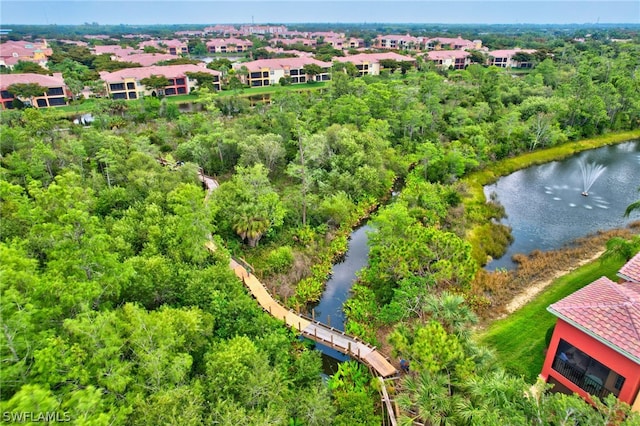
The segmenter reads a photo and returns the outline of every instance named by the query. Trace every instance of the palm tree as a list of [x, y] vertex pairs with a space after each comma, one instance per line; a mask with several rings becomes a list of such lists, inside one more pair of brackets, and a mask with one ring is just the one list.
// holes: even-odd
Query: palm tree
[[[428, 372], [423, 372], [418, 375], [407, 376], [402, 384], [403, 391], [397, 398], [398, 403], [404, 416], [408, 415], [419, 422], [436, 426], [453, 425], [457, 424], [456, 407], [462, 402], [460, 395], [451, 395], [449, 381], [447, 376], [441, 373], [432, 374]], [[406, 424], [406, 418], [401, 418], [401, 422]]]
[[[625, 209], [624, 217], [629, 217], [632, 212], [635, 211], [640, 211], [640, 200], [637, 200], [628, 206], [626, 210]], [[640, 192], [640, 187], [639, 190]]]
[[248, 212], [244, 212], [234, 219], [233, 227], [234, 231], [241, 237], [243, 241], [246, 240], [250, 247], [256, 247], [261, 237], [268, 229], [270, 225], [269, 219], [256, 216]]
[[430, 316], [439, 322], [444, 326], [448, 333], [454, 333], [460, 336], [467, 335], [470, 331], [469, 325], [473, 324], [477, 322], [477, 318], [465, 301], [463, 296], [444, 291], [439, 295], [431, 295], [427, 297], [422, 308], [424, 313], [432, 315]]

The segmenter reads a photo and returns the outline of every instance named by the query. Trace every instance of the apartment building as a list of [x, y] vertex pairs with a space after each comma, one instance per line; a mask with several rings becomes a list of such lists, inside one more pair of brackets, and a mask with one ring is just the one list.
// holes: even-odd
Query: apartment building
[[139, 53], [137, 54], [131, 54], [127, 56], [121, 57], [116, 58], [116, 60], [124, 62], [130, 62], [139, 64], [144, 67], [155, 65], [161, 62], [177, 59], [175, 55], [159, 53]]
[[305, 38], [301, 38], [272, 38], [269, 42], [271, 46], [275, 46], [279, 45], [286, 46], [298, 45], [314, 47], [317, 45], [317, 40], [313, 39]]
[[0, 44], [0, 66], [11, 68], [19, 61], [25, 61], [37, 63], [45, 68], [48, 59], [53, 53], [52, 49], [48, 47], [46, 40], [45, 40], [41, 42], [13, 41], [9, 41]]
[[523, 56], [531, 55], [537, 51], [534, 49], [524, 49], [516, 48], [514, 49], [495, 50], [489, 52], [489, 56], [488, 65], [504, 68], [531, 68], [533, 65], [530, 60], [521, 60], [518, 54], [527, 54]]
[[282, 25], [277, 26], [261, 25], [242, 25], [240, 28], [240, 33], [244, 35], [264, 35], [271, 34], [275, 35], [280, 34], [287, 32], [287, 28]]
[[155, 48], [159, 50], [163, 50], [172, 55], [188, 54], [188, 47], [186, 43], [182, 41], [175, 39], [170, 40], [151, 40], [145, 41], [139, 44], [139, 49], [144, 49], [144, 47], [150, 46]]
[[218, 34], [224, 36], [222, 37], [227, 37], [241, 34], [241, 32], [232, 25], [223, 25], [217, 24], [219, 25], [205, 27], [202, 31], [206, 34]]
[[421, 37], [415, 37], [408, 34], [404, 35], [395, 35], [391, 34], [389, 35], [378, 35], [373, 42], [374, 47], [381, 49], [404, 50], [421, 50], [424, 39]]
[[221, 38], [219, 39], [214, 39], [206, 42], [207, 51], [210, 53], [238, 53], [245, 52], [249, 50], [253, 47], [252, 41], [235, 38]]
[[355, 65], [360, 72], [360, 76], [369, 75], [379, 75], [381, 70], [384, 69], [380, 62], [386, 60], [393, 60], [397, 62], [408, 62], [415, 63], [415, 59], [408, 56], [398, 54], [394, 52], [386, 52], [382, 53], [365, 53], [343, 57], [335, 57], [334, 61], [345, 63], [349, 62]]
[[631, 405], [633, 411], [640, 411], [640, 254], [638, 254], [618, 271], [620, 282], [614, 282], [604, 276], [561, 300], [549, 306], [547, 310], [558, 318], [540, 375], [546, 382], [554, 385], [553, 391], [565, 393], [576, 393], [591, 403], [593, 395], [603, 398], [610, 394]]
[[[241, 81], [251, 87], [258, 87], [278, 84], [281, 78], [285, 78], [289, 77], [294, 84], [303, 83], [310, 81], [325, 81], [330, 80], [330, 69], [332, 65], [330, 62], [319, 61], [313, 58], [299, 57], [297, 58], [287, 58], [265, 59], [234, 65], [234, 69], [241, 70], [244, 66], [248, 71], [247, 75], [240, 75]], [[313, 64], [320, 66], [324, 72], [314, 76], [307, 75], [304, 69], [304, 65]]]
[[96, 55], [109, 54], [112, 60], [119, 60], [133, 54], [138, 54], [144, 52], [142, 50], [131, 48], [133, 47], [127, 46], [123, 47], [119, 45], [98, 45], [93, 48], [93, 53]]
[[[201, 66], [189, 64], [182, 65], [152, 66], [145, 67], [124, 69], [113, 72], [101, 72], [100, 77], [105, 83], [108, 95], [114, 99], [137, 99], [144, 96], [156, 96], [161, 95], [168, 96], [184, 94], [188, 94], [196, 87], [197, 83], [194, 79], [190, 79], [187, 74], [189, 73], [202, 72], [210, 74], [214, 76], [214, 87], [217, 91], [221, 89], [221, 74], [219, 71], [211, 70]], [[140, 81], [151, 76], [163, 76], [168, 79], [169, 85], [161, 89], [148, 89]]]
[[425, 48], [428, 50], [478, 50], [482, 48], [482, 40], [472, 40], [463, 39], [460, 35], [456, 38], [440, 37], [425, 39]]
[[27, 105], [33, 102], [32, 106], [38, 108], [42, 108], [67, 105], [67, 99], [70, 95], [65, 84], [61, 73], [56, 73], [52, 76], [27, 73], [21, 74], [0, 74], [0, 102], [2, 105], [2, 109], [9, 109], [13, 108], [13, 101], [17, 97], [8, 90], [11, 85], [20, 83], [25, 84], [38, 84], [47, 89], [43, 94], [32, 99], [18, 98]]
[[445, 69], [464, 69], [471, 64], [471, 53], [461, 50], [434, 50], [426, 53], [425, 56], [428, 60], [433, 62], [438, 68]]

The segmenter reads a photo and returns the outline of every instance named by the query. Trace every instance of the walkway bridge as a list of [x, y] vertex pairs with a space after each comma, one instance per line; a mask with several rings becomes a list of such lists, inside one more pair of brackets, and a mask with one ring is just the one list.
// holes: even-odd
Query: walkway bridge
[[[387, 381], [397, 379], [399, 372], [384, 355], [373, 346], [355, 337], [286, 308], [274, 299], [264, 286], [251, 271], [249, 266], [231, 258], [230, 267], [243, 282], [263, 309], [276, 318], [282, 319], [288, 327], [298, 331], [301, 335], [314, 341], [328, 346], [357, 360], [368, 366], [378, 377], [381, 384], [381, 397], [387, 415], [384, 419], [384, 423], [393, 426], [397, 425], [396, 417], [397, 407], [392, 406], [392, 401], [387, 391]], [[200, 171], [199, 178], [207, 188], [206, 201], [218, 184], [215, 180], [206, 176]], [[214, 242], [210, 240], [204, 245], [212, 252], [216, 249]]]
[[380, 353], [375, 347], [355, 337], [348, 335], [341, 331], [323, 324], [308, 317], [304, 316], [284, 307], [272, 297], [260, 281], [236, 260], [232, 258], [230, 265], [236, 275], [240, 278], [263, 309], [275, 317], [281, 319], [290, 327], [298, 331], [305, 337], [333, 348], [362, 362], [372, 369], [379, 376], [384, 378], [396, 375], [398, 371], [385, 356]]

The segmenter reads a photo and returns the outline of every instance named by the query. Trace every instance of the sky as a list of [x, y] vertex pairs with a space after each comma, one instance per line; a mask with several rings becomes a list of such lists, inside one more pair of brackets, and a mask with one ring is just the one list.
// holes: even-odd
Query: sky
[[0, 0], [0, 24], [6, 29], [12, 24], [72, 25], [85, 23], [146, 25], [154, 24], [277, 23], [424, 23], [461, 24], [539, 24], [640, 23], [640, 0], [601, 0], [597, 1], [579, 0], [513, 0], [509, 1], [463, 0], [334, 0], [306, 0], [262, 1], [240, 0], [230, 1], [208, 0], [140, 0], [136, 1], [118, 0], [51, 0], [47, 1], [29, 0]]

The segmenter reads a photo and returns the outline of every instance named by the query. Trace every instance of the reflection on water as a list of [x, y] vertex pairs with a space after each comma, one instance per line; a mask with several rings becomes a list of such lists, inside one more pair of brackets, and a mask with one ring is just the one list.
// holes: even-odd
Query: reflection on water
[[[333, 266], [331, 276], [327, 283], [321, 299], [318, 304], [312, 307], [315, 313], [315, 320], [340, 330], [344, 332], [345, 318], [342, 307], [344, 302], [348, 299], [350, 290], [356, 278], [356, 273], [367, 265], [369, 252], [367, 232], [371, 230], [370, 226], [364, 225], [354, 231], [350, 237], [347, 251], [343, 260]], [[350, 357], [322, 344], [316, 344], [316, 348], [323, 353], [323, 370], [325, 374], [334, 374], [337, 370], [337, 361], [349, 361]]]
[[[527, 168], [500, 179], [494, 184], [483, 188], [487, 199], [492, 192], [497, 193], [497, 199], [505, 208], [508, 217], [501, 222], [512, 227], [513, 243], [503, 257], [489, 263], [486, 269], [509, 268], [515, 267], [510, 257], [517, 253], [528, 253], [536, 249], [545, 250], [557, 249], [573, 241], [596, 231], [623, 227], [635, 219], [623, 217], [624, 211], [629, 204], [638, 199], [640, 182], [640, 140], [584, 152], [567, 159]], [[579, 161], [599, 164], [607, 168], [590, 188], [588, 197], [582, 196], [583, 182]]]

